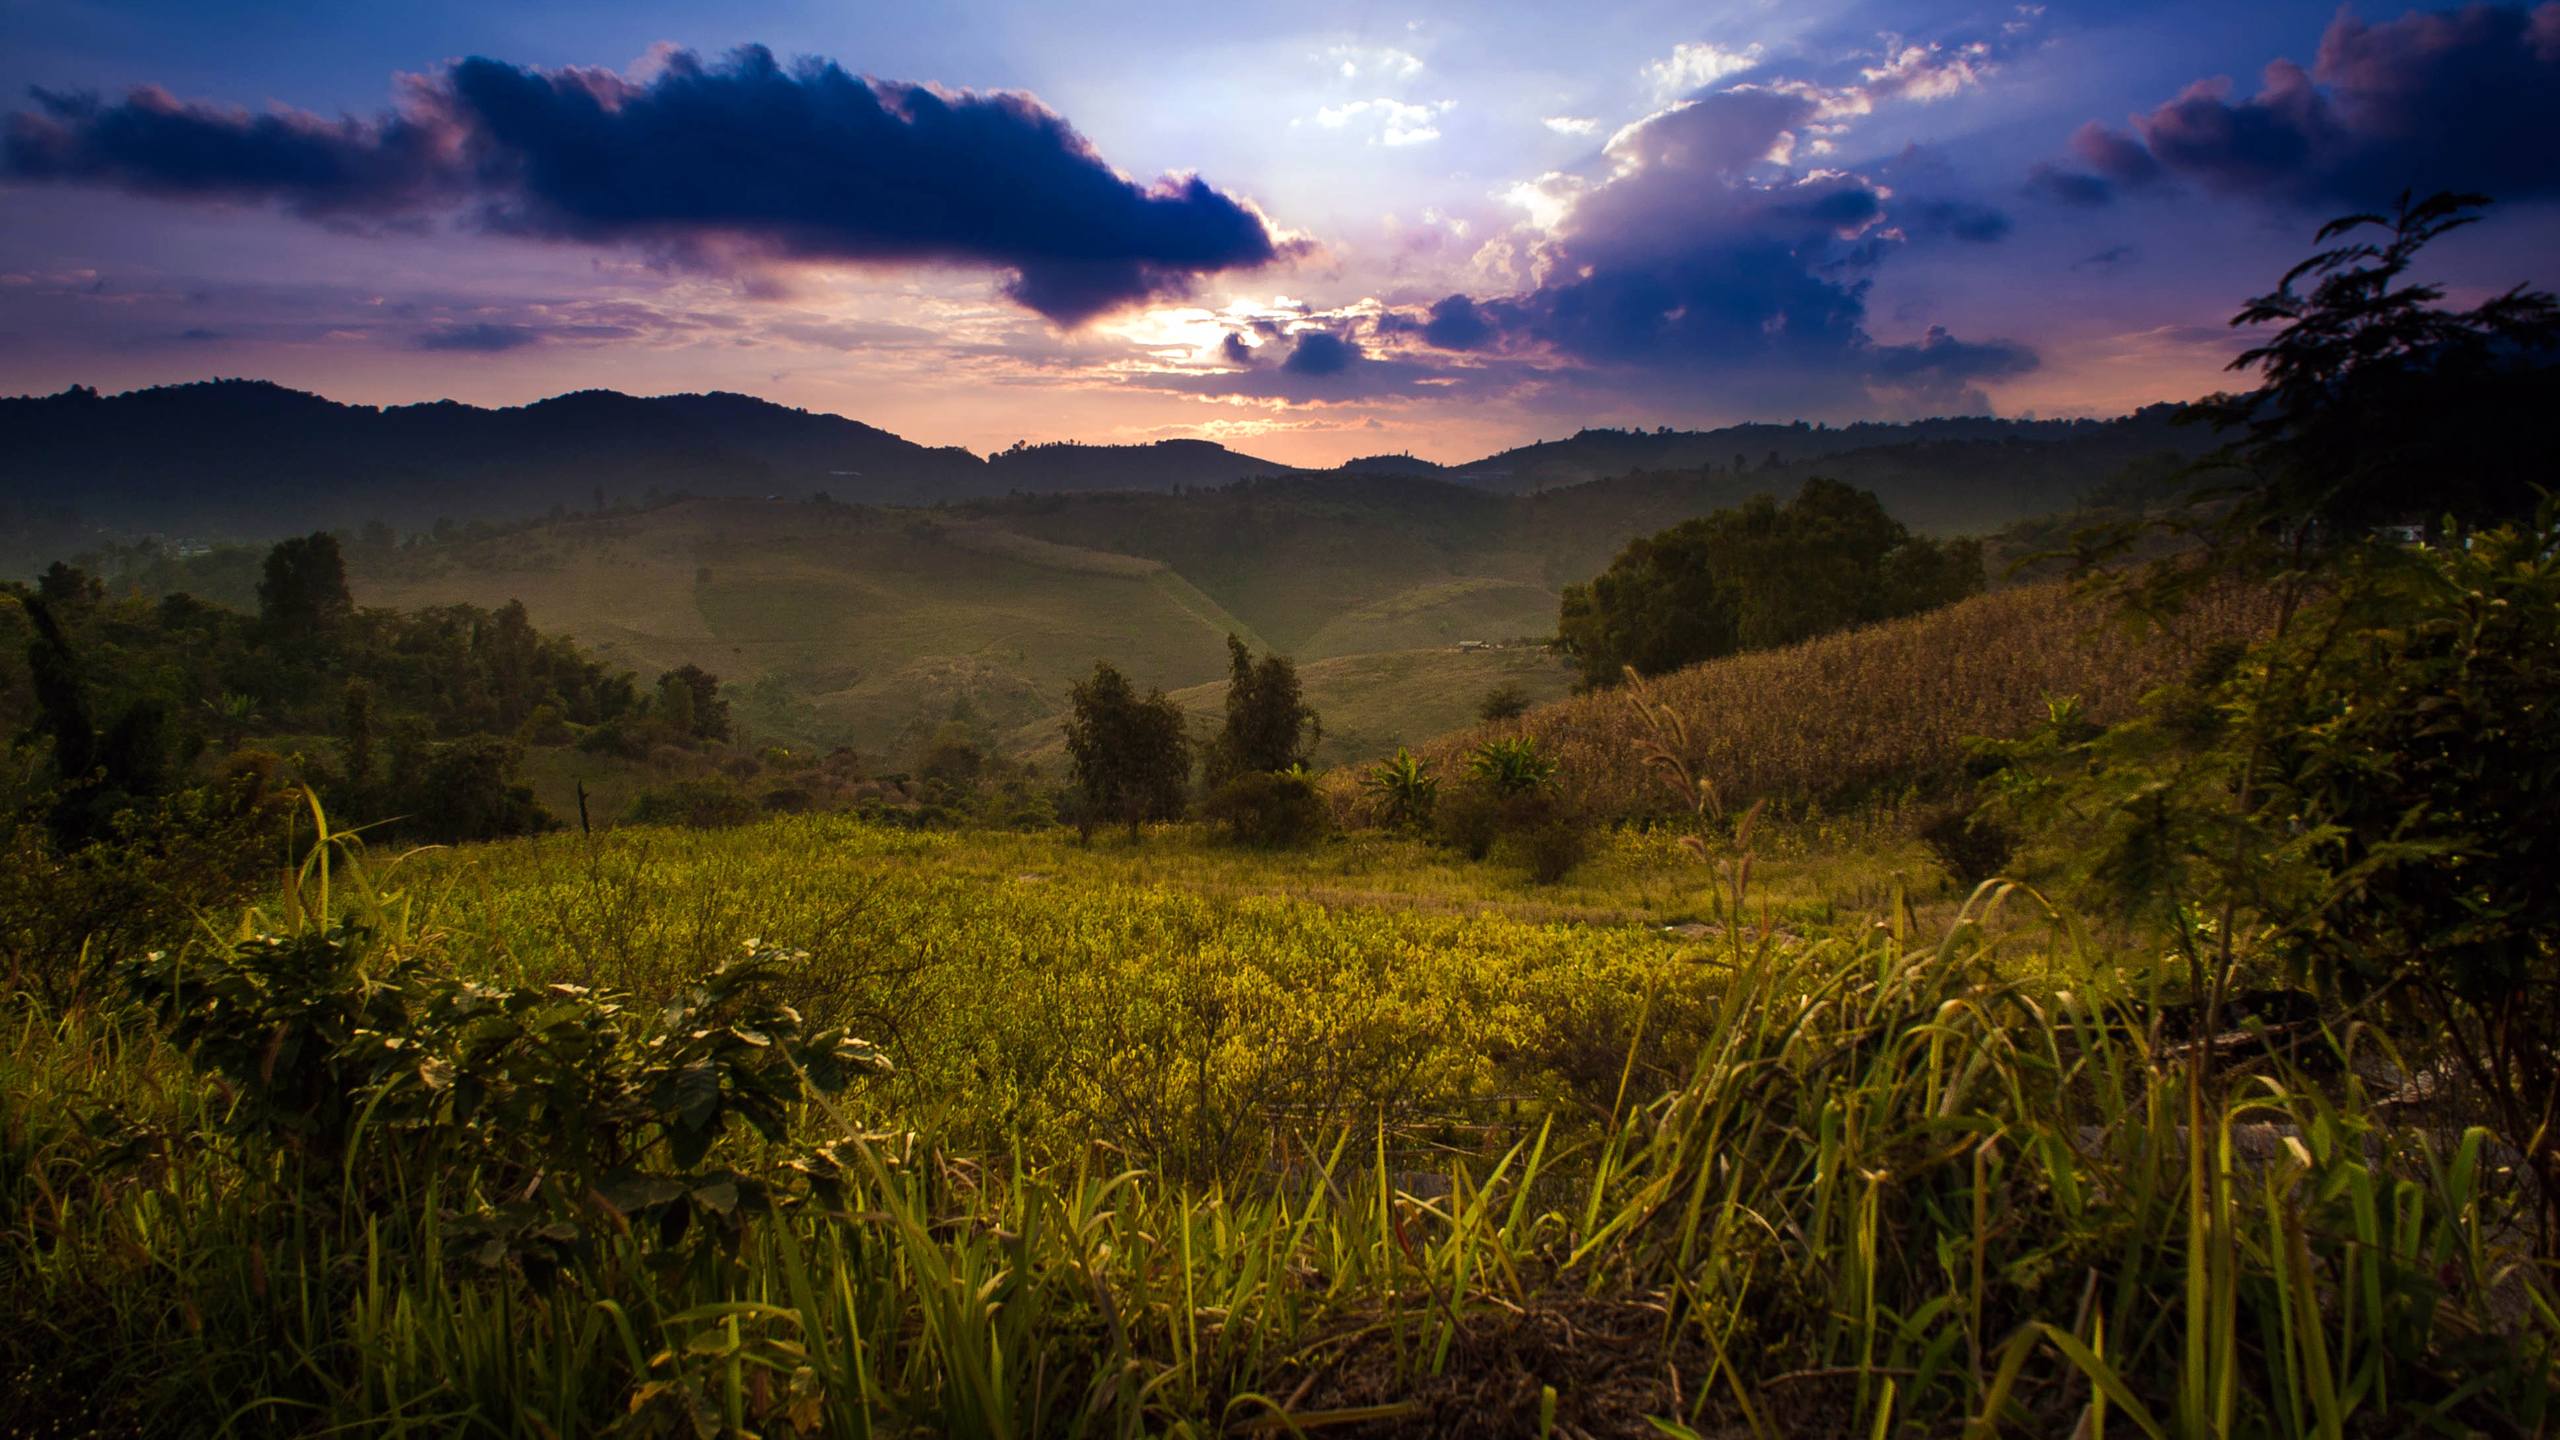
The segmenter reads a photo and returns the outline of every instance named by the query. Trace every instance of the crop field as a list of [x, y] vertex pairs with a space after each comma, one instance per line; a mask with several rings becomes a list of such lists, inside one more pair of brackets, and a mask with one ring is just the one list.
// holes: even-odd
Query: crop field
[[[2180, 678], [2219, 645], [2248, 643], [2265, 631], [2273, 612], [2265, 597], [2237, 591], [2209, 598], [2165, 632], [2129, 626], [2058, 582], [1996, 590], [1929, 613], [1834, 634], [1792, 647], [1722, 658], [1659, 679], [1650, 694], [1681, 717], [1680, 754], [1737, 806], [1763, 798], [1782, 804], [1855, 802], [1941, 779], [1961, 766], [1971, 738], [2019, 736], [2043, 722], [2060, 702], [2099, 724], [2123, 718], [2151, 689]], [[1660, 779], [1644, 763], [1646, 725], [1623, 691], [1605, 691], [1500, 722], [1443, 735], [1423, 751], [1445, 769], [1486, 738], [1530, 734], [1557, 758], [1567, 783], [1590, 809], [1610, 815], [1640, 814], [1659, 807]]]
[[4, 1420], [40, 1433], [374, 1429], [419, 1434], [1674, 1434], [2354, 1434], [2364, 1412], [2543, 1424], [2559, 1317], [2527, 1268], [2494, 1145], [2362, 1102], [2388, 1049], [2352, 1031], [2241, 1058], [2202, 1089], [2180, 1051], [2157, 951], [2101, 943], [2016, 889], [1959, 897], [1883, 834], [1804, 825], [1718, 840], [1706, 865], [1664, 835], [1622, 833], [1561, 887], [1374, 833], [1283, 856], [1242, 856], [1183, 826], [1084, 846], [1063, 835], [915, 834], [799, 818], [717, 833], [638, 829], [396, 856], [326, 843], [259, 909], [131, 972], [166, 1023], [108, 1005], [21, 1012], [0, 1063]]

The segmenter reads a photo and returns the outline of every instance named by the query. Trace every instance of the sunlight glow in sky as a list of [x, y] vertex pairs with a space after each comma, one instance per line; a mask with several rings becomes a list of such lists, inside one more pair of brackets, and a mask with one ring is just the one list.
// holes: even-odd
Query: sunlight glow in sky
[[2106, 414], [2223, 386], [2237, 303], [2276, 281], [2325, 218], [2415, 189], [2476, 188], [2500, 199], [2490, 221], [2443, 244], [2440, 265], [2459, 297], [2560, 280], [2560, 0], [2423, 8], [2137, 0], [2133, 3], [1468, 4], [1169, 7], [988, 0], [914, 8], [805, 3], [364, 6], [0, 0], [0, 393], [256, 375], [349, 401], [515, 403], [578, 388], [741, 391], [983, 451], [1026, 440], [1204, 437], [1295, 463], [1402, 450], [1451, 461], [1590, 424], [1678, 425], [1958, 413]]

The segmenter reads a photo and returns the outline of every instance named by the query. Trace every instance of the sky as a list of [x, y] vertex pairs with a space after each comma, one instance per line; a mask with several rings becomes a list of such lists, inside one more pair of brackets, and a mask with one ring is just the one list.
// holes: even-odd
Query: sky
[[2102, 416], [2233, 386], [2231, 314], [2308, 252], [2323, 220], [2443, 188], [2496, 196], [2485, 222], [2440, 241], [2427, 264], [2458, 302], [2560, 278], [2560, 1], [2445, 8], [2179, 0], [1975, 4], [1936, 0], [1693, 3], [1236, 4], [472, 3], [378, 6], [281, 0], [0, 0], [0, 394], [255, 376], [355, 403], [519, 403], [571, 390], [737, 391], [983, 452], [1025, 442], [1206, 438], [1291, 464], [1400, 452], [1451, 462], [1580, 428], [1961, 415]]

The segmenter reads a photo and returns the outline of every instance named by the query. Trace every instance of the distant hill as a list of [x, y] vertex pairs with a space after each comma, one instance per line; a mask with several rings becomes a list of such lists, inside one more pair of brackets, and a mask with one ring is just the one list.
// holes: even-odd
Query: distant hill
[[1951, 447], [1978, 451], [1987, 447], [2051, 446], [2068, 453], [2095, 444], [2132, 451], [2166, 448], [2194, 454], [2208, 442], [2203, 432], [2176, 425], [2182, 406], [2161, 403], [2113, 420], [2046, 421], [1964, 417], [1842, 425], [1747, 423], [1703, 431], [1587, 429], [1563, 440], [1537, 442], [1445, 470], [1449, 479], [1510, 493], [1529, 493], [1642, 471], [1680, 471], [1712, 467], [1733, 474], [1798, 467], [1804, 463], [1871, 449], [1928, 450]]
[[1981, 531], [2068, 508], [2148, 440], [2139, 430], [2099, 426], [2054, 445], [1983, 436], [1872, 447], [1761, 469], [1646, 472], [1515, 496], [1435, 478], [1366, 472], [1293, 473], [1174, 493], [1127, 490], [1006, 494], [922, 509], [794, 500], [695, 499], [622, 515], [573, 515], [501, 533], [416, 545], [353, 544], [347, 553], [359, 602], [400, 607], [523, 599], [535, 620], [644, 673], [697, 662], [756, 698], [743, 710], [764, 733], [903, 756], [938, 726], [960, 720], [1021, 755], [1052, 750], [1068, 686], [1104, 657], [1199, 708], [1213, 708], [1229, 632], [1297, 659], [1330, 729], [1327, 762], [1359, 760], [1470, 720], [1483, 693], [1509, 677], [1541, 698], [1561, 690], [1563, 668], [1533, 648], [1461, 652], [1460, 642], [1530, 641], [1553, 634], [1561, 587], [1599, 572], [1629, 539], [1763, 492], [1792, 493], [1810, 473], [1835, 472], [1878, 490], [1888, 508], [1924, 529]]
[[[631, 507], [677, 496], [803, 499], [817, 494], [868, 505], [926, 506], [1011, 496], [1133, 491], [1168, 494], [1304, 472], [1195, 439], [1123, 447], [1064, 443], [1017, 447], [982, 458], [959, 448], [923, 446], [867, 424], [733, 394], [638, 397], [592, 390], [495, 410], [447, 401], [388, 407], [347, 405], [258, 380], [218, 380], [105, 395], [80, 386], [52, 396], [0, 399], [0, 573], [22, 573], [108, 539], [267, 540], [320, 527], [354, 532], [375, 521], [410, 534], [446, 521], [514, 523], [551, 514]], [[2160, 406], [2114, 421], [1945, 420], [1840, 426], [1750, 424], [1705, 431], [1588, 430], [1449, 467], [1406, 455], [1364, 456], [1325, 474], [1389, 481], [1443, 480], [1494, 494], [1537, 494], [1635, 474], [1679, 473], [1715, 479], [1726, 494], [1793, 487], [1812, 465], [1857, 483], [1927, 494], [1887, 502], [1922, 528], [1968, 528], [2058, 508], [2143, 453], [2201, 449], [2203, 432], [2173, 426], [2175, 407]]]
[[984, 460], [963, 449], [925, 447], [864, 423], [733, 394], [633, 397], [610, 391], [581, 391], [519, 407], [488, 409], [447, 401], [388, 407], [346, 405], [258, 380], [219, 380], [105, 395], [80, 387], [49, 397], [0, 399], [0, 519], [75, 535], [99, 530], [209, 538], [265, 539], [314, 528], [358, 528], [376, 519], [403, 531], [425, 530], [439, 520], [512, 520], [680, 495], [806, 497], [817, 492], [860, 503], [917, 505], [1032, 490], [1212, 485], [1285, 468], [1197, 440], [1136, 447], [1039, 446]]
[[[1907, 425], [1756, 425], [1701, 432], [1591, 430], [1458, 466], [1380, 455], [1324, 472], [1294, 471], [1204, 442], [1021, 446], [990, 457], [919, 446], [871, 426], [730, 394], [638, 398], [597, 390], [512, 408], [347, 406], [261, 382], [225, 381], [105, 396], [85, 391], [0, 405], [0, 574], [102, 549], [118, 533], [255, 541], [323, 526], [342, 530], [358, 600], [374, 606], [525, 602], [535, 622], [644, 673], [697, 662], [738, 686], [742, 715], [764, 734], [899, 754], [953, 720], [1026, 753], [1047, 748], [1069, 684], [1103, 657], [1172, 692], [1217, 684], [1227, 632], [1296, 658], [1336, 722], [1327, 760], [1357, 759], [1465, 720], [1503, 665], [1457, 645], [1552, 635], [1561, 587], [1593, 576], [1633, 537], [1824, 474], [1874, 491], [1897, 517], [1921, 532], [1985, 534], [2071, 509], [2136, 467], [2164, 474], [2206, 438], [2162, 408], [2112, 422], [1930, 421]], [[94, 562], [103, 571], [245, 605], [255, 591], [256, 550], [181, 555], [163, 546]]]

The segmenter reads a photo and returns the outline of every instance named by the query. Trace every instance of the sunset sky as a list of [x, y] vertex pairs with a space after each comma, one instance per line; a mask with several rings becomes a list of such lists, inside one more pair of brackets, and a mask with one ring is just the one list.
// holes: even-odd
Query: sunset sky
[[741, 391], [983, 451], [1026, 440], [1204, 437], [1293, 463], [1401, 450], [1450, 461], [1581, 427], [1964, 414], [2102, 415], [2223, 385], [2232, 311], [2307, 251], [2320, 220], [2416, 189], [2479, 189], [2500, 199], [2488, 222], [2443, 243], [2439, 269], [2461, 297], [2560, 278], [2560, 2], [2437, 10], [2264, 3], [1196, 4], [357, 4], [0, 0], [0, 394], [256, 376], [349, 401], [515, 403], [578, 388]]

